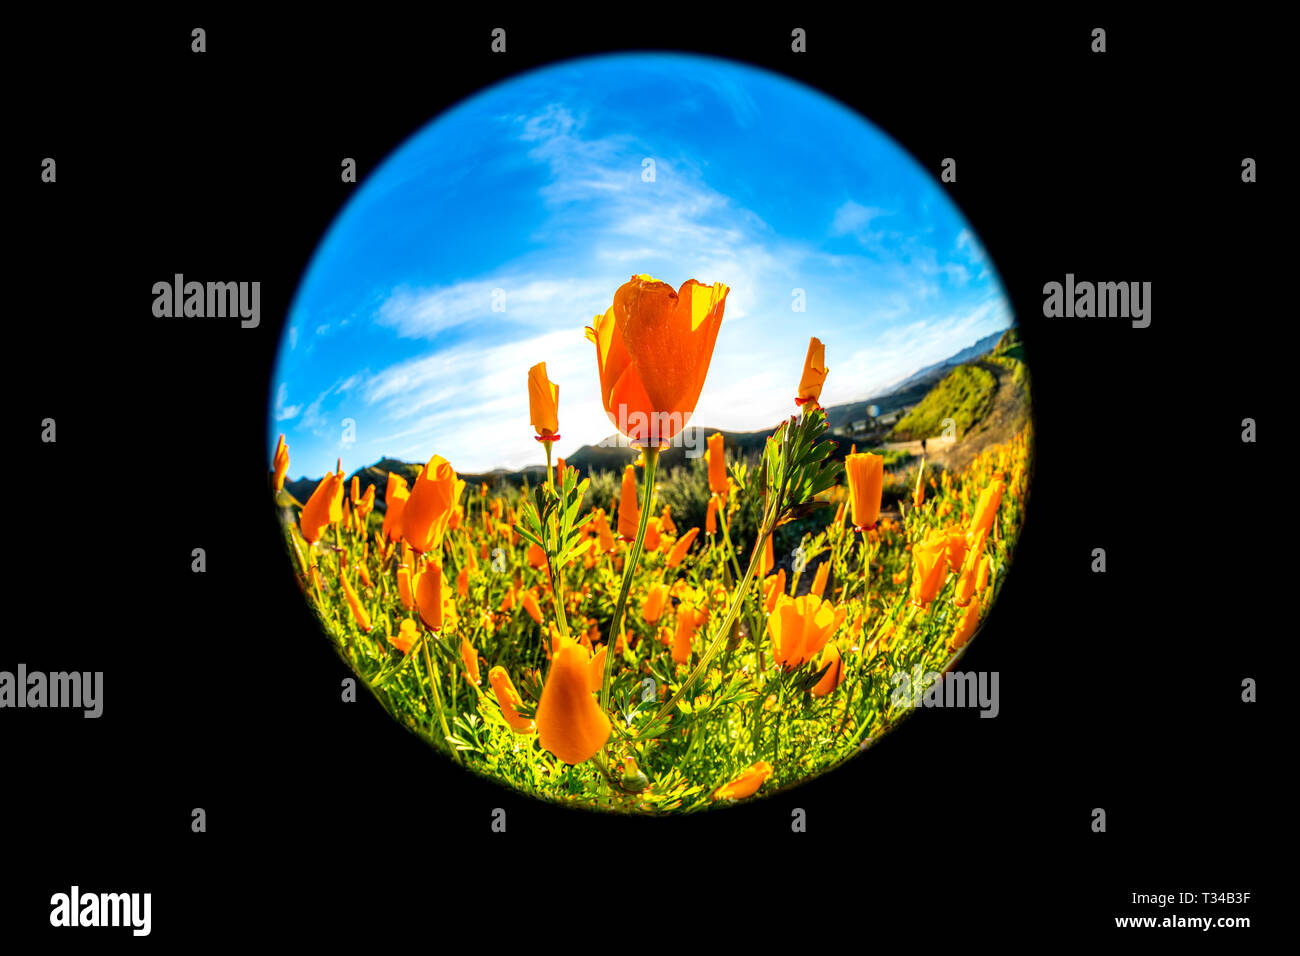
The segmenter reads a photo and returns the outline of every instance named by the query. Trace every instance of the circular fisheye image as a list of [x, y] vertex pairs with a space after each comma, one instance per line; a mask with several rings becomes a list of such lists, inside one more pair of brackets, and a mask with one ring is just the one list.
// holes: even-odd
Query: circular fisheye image
[[[676, 815], [758, 799], [837, 767], [937, 695], [1005, 584], [1025, 514], [1032, 448], [1027, 367], [1010, 302], [976, 234], [931, 174], [859, 113], [791, 79], [728, 61], [674, 54], [627, 54], [563, 62], [495, 85], [428, 123], [367, 177], [322, 240], [293, 300], [271, 384], [267, 446], [274, 499], [291, 568], [328, 641], [395, 720], [459, 766], [539, 799], [612, 812]], [[966, 706], [990, 704], [968, 680]]]

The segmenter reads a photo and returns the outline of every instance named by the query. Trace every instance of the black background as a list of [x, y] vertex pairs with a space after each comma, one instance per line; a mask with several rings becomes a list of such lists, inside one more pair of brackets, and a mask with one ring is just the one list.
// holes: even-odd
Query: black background
[[[1286, 426], [1271, 393], [1282, 379], [1288, 315], [1278, 308], [1281, 161], [1269, 163], [1281, 113], [1269, 23], [1138, 22], [1120, 15], [1016, 19], [922, 11], [912, 18], [678, 14], [656, 7], [628, 21], [563, 14], [401, 17], [357, 11], [286, 21], [193, 13], [142, 20], [51, 16], [13, 27], [6, 181], [14, 203], [5, 350], [11, 428], [3, 669], [105, 671], [104, 717], [25, 709], [0, 712], [5, 830], [0, 914], [6, 934], [48, 930], [49, 895], [69, 889], [153, 892], [153, 939], [238, 939], [262, 923], [285, 939], [451, 942], [451, 927], [524, 946], [559, 927], [600, 945], [749, 944], [774, 932], [804, 939], [911, 937], [918, 943], [1178, 932], [1114, 930], [1113, 915], [1168, 913], [1128, 903], [1132, 892], [1251, 891], [1253, 924], [1263, 925], [1265, 867], [1281, 838], [1273, 725], [1281, 693], [1264, 670], [1283, 648], [1287, 476], [1266, 460]], [[340, 159], [355, 157], [361, 178], [438, 112], [495, 81], [556, 59], [620, 49], [685, 49], [772, 67], [855, 106], [937, 174], [943, 156], [958, 159], [958, 182], [946, 187], [985, 243], [1016, 306], [1033, 374], [1037, 457], [1026, 526], [1007, 587], [961, 668], [1000, 672], [1001, 716], [923, 709], [864, 756], [796, 790], [721, 812], [665, 821], [615, 818], [545, 806], [458, 771], [391, 721], [372, 698], [340, 702], [345, 667], [319, 636], [283, 556], [266, 490], [269, 376], [285, 312], [318, 240], [356, 187], [339, 181]], [[1042, 285], [1070, 272], [1089, 281], [1152, 281], [1152, 325], [1042, 318]], [[153, 318], [151, 285], [178, 272], [200, 280], [262, 281], [262, 324]], [[1261, 702], [1241, 703], [1242, 678], [1261, 680]], [[1108, 28], [1108, 53], [1089, 52], [1092, 27]], [[508, 29], [508, 54], [489, 52], [494, 26]], [[790, 53], [792, 27], [808, 30], [808, 54]], [[1244, 156], [1258, 159], [1260, 183], [1240, 182]], [[1260, 443], [1240, 442], [1242, 418], [1258, 420]], [[57, 184], [39, 182], [43, 157], [58, 160]], [[207, 53], [190, 53], [192, 27], [207, 29]], [[193, 547], [207, 549], [208, 573], [190, 573]], [[1092, 548], [1106, 548], [1108, 573], [1090, 573]], [[492, 808], [507, 809], [507, 834], [490, 832]], [[57, 419], [58, 443], [39, 441], [43, 418]], [[207, 810], [208, 832], [191, 833], [191, 808]], [[807, 810], [807, 833], [790, 832], [793, 807]], [[1091, 832], [1092, 808], [1106, 808], [1108, 832]], [[127, 932], [77, 930], [78, 944]]]

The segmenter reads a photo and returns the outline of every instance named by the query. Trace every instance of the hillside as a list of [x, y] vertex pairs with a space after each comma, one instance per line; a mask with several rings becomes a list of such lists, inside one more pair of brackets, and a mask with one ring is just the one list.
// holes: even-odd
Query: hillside
[[975, 365], [960, 365], [951, 371], [914, 407], [897, 423], [890, 435], [892, 441], [907, 441], [933, 437], [943, 433], [946, 421], [952, 420], [955, 428], [955, 437], [960, 439], [991, 410], [998, 379], [986, 368]]
[[[832, 439], [838, 443], [833, 456], [842, 458], [854, 444], [862, 451], [889, 442], [908, 442], [919, 438], [939, 435], [944, 417], [953, 417], [958, 423], [959, 438], [969, 432], [996, 407], [1016, 404], [1015, 393], [1001, 391], [1002, 376], [1018, 385], [1023, 381], [1022, 349], [1015, 327], [983, 338], [941, 362], [917, 370], [876, 397], [825, 408]], [[634, 457], [623, 436], [613, 435], [596, 445], [584, 445], [565, 460], [586, 476], [598, 472], [620, 472]], [[687, 426], [688, 441], [703, 449], [705, 436], [721, 431], [729, 454], [755, 459], [777, 423], [764, 430], [737, 433], [704, 426]], [[422, 465], [386, 457], [347, 476], [358, 476], [362, 494], [369, 485], [378, 484], [376, 510], [382, 512], [388, 472], [395, 471], [412, 483]], [[542, 464], [519, 470], [496, 469], [486, 473], [461, 473], [469, 484], [520, 484], [525, 475], [533, 484], [546, 473]], [[285, 481], [285, 490], [300, 502], [306, 501], [322, 479], [302, 477]], [[673, 447], [664, 451], [660, 466], [665, 472], [686, 464], [686, 447]], [[899, 450], [906, 457], [912, 450]]]

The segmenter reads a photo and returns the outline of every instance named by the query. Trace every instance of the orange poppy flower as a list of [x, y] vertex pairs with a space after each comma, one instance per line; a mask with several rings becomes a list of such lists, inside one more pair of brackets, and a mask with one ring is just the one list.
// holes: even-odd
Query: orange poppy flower
[[941, 589], [947, 574], [947, 537], [941, 532], [935, 532], [913, 547], [912, 602], [919, 607], [925, 608], [935, 597]]
[[667, 444], [686, 424], [693, 413], [707, 375], [724, 310], [728, 287], [720, 282], [709, 286], [690, 278], [675, 292], [670, 285], [645, 275], [635, 275], [615, 292], [612, 306], [586, 330], [587, 338], [596, 345], [602, 402], [613, 424], [636, 444]]
[[607, 653], [607, 645], [602, 645], [589, 662], [589, 690], [594, 693], [599, 692], [603, 684], [604, 670]]
[[716, 495], [712, 495], [709, 499], [707, 508], [706, 519], [706, 533], [711, 535], [717, 533], [717, 519], [719, 499]]
[[543, 616], [535, 593], [532, 589], [523, 592], [521, 601], [522, 605], [528, 614], [537, 624], [543, 624]]
[[282, 433], [279, 437], [273, 459], [274, 474], [273, 479], [273, 485], [275, 492], [282, 490], [289, 463], [288, 448]]
[[411, 571], [407, 566], [403, 565], [398, 567], [397, 572], [397, 578], [400, 601], [409, 610], [414, 608], [414, 595], [411, 583]]
[[874, 528], [879, 516], [883, 487], [883, 457], [874, 453], [849, 454], [844, 461], [850, 493], [850, 500], [854, 525], [859, 531]]
[[415, 583], [415, 597], [416, 609], [426, 626], [435, 631], [442, 629], [444, 618], [443, 570], [439, 565], [431, 564], [418, 574]]
[[467, 679], [476, 686], [480, 683], [480, 675], [477, 652], [467, 637], [463, 635], [460, 650], [461, 656], [467, 671]]
[[828, 371], [825, 365], [824, 345], [817, 337], [811, 337], [795, 402], [798, 407], [808, 403], [818, 406], [820, 396]]
[[682, 561], [699, 533], [699, 528], [695, 527], [690, 529], [675, 543], [666, 560], [667, 567], [676, 568]]
[[536, 440], [547, 442], [559, 439], [557, 410], [558, 406], [558, 386], [548, 380], [545, 363], [541, 362], [529, 369], [528, 377], [528, 388], [530, 411], [530, 421], [536, 432]]
[[489, 681], [506, 720], [515, 732], [529, 734], [535, 731], [534, 721], [518, 714], [515, 707], [523, 702], [503, 667], [495, 666], [489, 670]]
[[964, 646], [976, 629], [979, 619], [979, 601], [973, 601], [968, 603], [960, 618], [956, 629], [949, 645], [949, 650], [956, 650]]
[[464, 481], [458, 479], [450, 464], [440, 456], [434, 455], [419, 474], [402, 511], [402, 537], [415, 551], [427, 553], [440, 547], [451, 515], [464, 487]]
[[342, 521], [342, 509], [341, 492], [343, 485], [342, 471], [328, 474], [321, 481], [304, 506], [299, 518], [299, 526], [304, 539], [309, 544], [314, 544], [319, 541], [328, 525]]
[[388, 475], [385, 495], [386, 511], [382, 527], [382, 533], [394, 542], [401, 537], [401, 515], [409, 496], [408, 486], [406, 480], [398, 474], [390, 471]]
[[609, 718], [599, 707], [590, 690], [590, 671], [586, 651], [571, 639], [562, 640], [559, 648], [554, 654], [536, 713], [536, 723], [540, 745], [565, 763], [574, 764], [582, 763], [596, 754], [608, 739], [611, 729]]
[[619, 535], [626, 540], [631, 541], [635, 539], [639, 522], [639, 508], [637, 500], [637, 494], [635, 470], [631, 464], [625, 467], [621, 488], [621, 496], [619, 504], [617, 518]]
[[827, 559], [818, 566], [813, 583], [810, 589], [811, 593], [823, 598], [825, 588], [827, 584], [830, 570], [831, 561]]
[[658, 550], [662, 542], [662, 536], [660, 526], [660, 519], [656, 518], [652, 518], [647, 521], [646, 533], [643, 542], [643, 547], [646, 553], [653, 553]]
[[840, 653], [836, 644], [832, 641], [826, 644], [814, 670], [820, 670], [829, 664], [830, 667], [814, 687], [811, 692], [814, 697], [822, 697], [826, 696], [836, 689], [843, 681], [846, 675]]
[[843, 612], [837, 613], [833, 605], [811, 594], [793, 598], [783, 594], [778, 596], [774, 609], [768, 619], [768, 630], [772, 640], [774, 662], [792, 668], [815, 658], [843, 618]]
[[353, 588], [340, 567], [340, 580], [345, 597], [355, 619], [362, 630], [367, 632], [371, 629], [371, 625], [368, 613], [362, 604]]
[[725, 460], [724, 437], [721, 433], [715, 433], [708, 437], [706, 455], [708, 466], [708, 479], [710, 491], [714, 494], [725, 496], [729, 489]]
[[656, 623], [662, 614], [668, 595], [668, 587], [662, 584], [658, 584], [651, 587], [644, 600], [642, 607], [642, 617], [649, 623]]
[[975, 509], [975, 515], [971, 523], [970, 530], [973, 535], [981, 531], [987, 532], [991, 531], [1000, 503], [1005, 483], [1000, 479], [995, 479], [982, 491]]
[[696, 629], [696, 616], [694, 607], [689, 603], [684, 602], [678, 605], [676, 627], [672, 649], [672, 659], [679, 664], [687, 664], [691, 660], [692, 642]]
[[418, 637], [418, 629], [413, 619], [407, 618], [401, 622], [398, 634], [390, 636], [387, 640], [402, 654], [408, 653]]
[[778, 598], [785, 595], [786, 577], [785, 570], [781, 569], [777, 573], [764, 580], [765, 608], [766, 613], [771, 614], [775, 608]]
[[742, 799], [753, 795], [765, 780], [772, 775], [772, 767], [765, 761], [760, 760], [744, 771], [731, 781], [717, 788], [713, 796], [713, 800], [724, 799]]

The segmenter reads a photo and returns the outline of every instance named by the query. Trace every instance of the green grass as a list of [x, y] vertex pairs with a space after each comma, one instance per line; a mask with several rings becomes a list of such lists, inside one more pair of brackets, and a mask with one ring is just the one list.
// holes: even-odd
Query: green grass
[[960, 438], [991, 409], [998, 379], [991, 372], [973, 365], [962, 365], [955, 369], [935, 386], [894, 428], [890, 436], [893, 441], [904, 441], [933, 437], [942, 433], [945, 419], [953, 419], [956, 429], [956, 437]]

